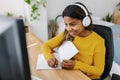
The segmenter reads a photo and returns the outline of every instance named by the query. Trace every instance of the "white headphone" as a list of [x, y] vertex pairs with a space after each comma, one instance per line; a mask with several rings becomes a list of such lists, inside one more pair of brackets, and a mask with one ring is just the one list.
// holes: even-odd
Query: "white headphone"
[[77, 4], [72, 4], [78, 6], [84, 10], [82, 11], [84, 11], [86, 16], [83, 18], [82, 23], [84, 26], [85, 27], [89, 26], [91, 22], [91, 20], [89, 16], [87, 15], [89, 15], [88, 12], [84, 6], [80, 4], [76, 3]]

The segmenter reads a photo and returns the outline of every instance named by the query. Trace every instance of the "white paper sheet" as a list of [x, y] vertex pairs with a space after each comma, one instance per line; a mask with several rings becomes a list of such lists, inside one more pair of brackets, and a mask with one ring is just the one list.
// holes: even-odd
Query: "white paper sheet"
[[45, 59], [43, 54], [39, 54], [38, 57], [36, 69], [38, 70], [41, 69], [61, 69], [60, 65], [55, 68], [49, 67]]
[[64, 41], [63, 43], [58, 49], [56, 53], [54, 53], [54, 55], [58, 60], [58, 67], [54, 68], [49, 67], [45, 59], [44, 58], [43, 54], [40, 54], [38, 57], [37, 65], [36, 69], [61, 69], [60, 63], [64, 60], [68, 60], [72, 58], [74, 55], [78, 53], [78, 50], [77, 49], [71, 41]]
[[58, 48], [58, 54], [60, 58], [60, 62], [62, 62], [64, 59], [67, 60], [71, 59], [74, 55], [78, 53], [78, 50], [77, 49], [71, 41], [64, 41], [62, 45]]

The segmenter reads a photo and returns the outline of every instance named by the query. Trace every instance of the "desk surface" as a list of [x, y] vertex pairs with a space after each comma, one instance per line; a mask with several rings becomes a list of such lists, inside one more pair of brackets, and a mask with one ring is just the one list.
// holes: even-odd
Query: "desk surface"
[[[92, 80], [89, 78], [84, 74], [82, 72], [78, 70], [68, 70], [62, 69], [58, 70], [54, 69], [56, 70], [36, 70], [37, 59], [39, 54], [41, 53], [40, 48], [40, 47], [42, 43], [43, 42], [39, 39], [33, 34], [29, 32], [30, 33], [26, 33], [26, 37], [28, 50], [29, 61], [30, 65], [31, 74], [38, 77], [43, 79], [44, 80]], [[29, 46], [32, 45], [34, 46]]]

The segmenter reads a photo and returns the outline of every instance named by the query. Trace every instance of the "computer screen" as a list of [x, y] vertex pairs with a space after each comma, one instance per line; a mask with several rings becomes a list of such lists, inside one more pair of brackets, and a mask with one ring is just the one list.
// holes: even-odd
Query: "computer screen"
[[0, 80], [31, 80], [31, 77], [29, 65], [27, 49], [26, 44], [25, 32], [24, 27], [23, 20], [21, 19], [17, 19], [9, 17], [0, 16]]

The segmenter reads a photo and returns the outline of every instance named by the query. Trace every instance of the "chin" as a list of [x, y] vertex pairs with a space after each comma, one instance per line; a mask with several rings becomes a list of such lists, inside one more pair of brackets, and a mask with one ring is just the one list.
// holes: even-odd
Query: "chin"
[[74, 32], [74, 34], [68, 33], [73, 37], [77, 36], [76, 35]]
[[75, 37], [77, 35], [72, 35], [70, 36]]

